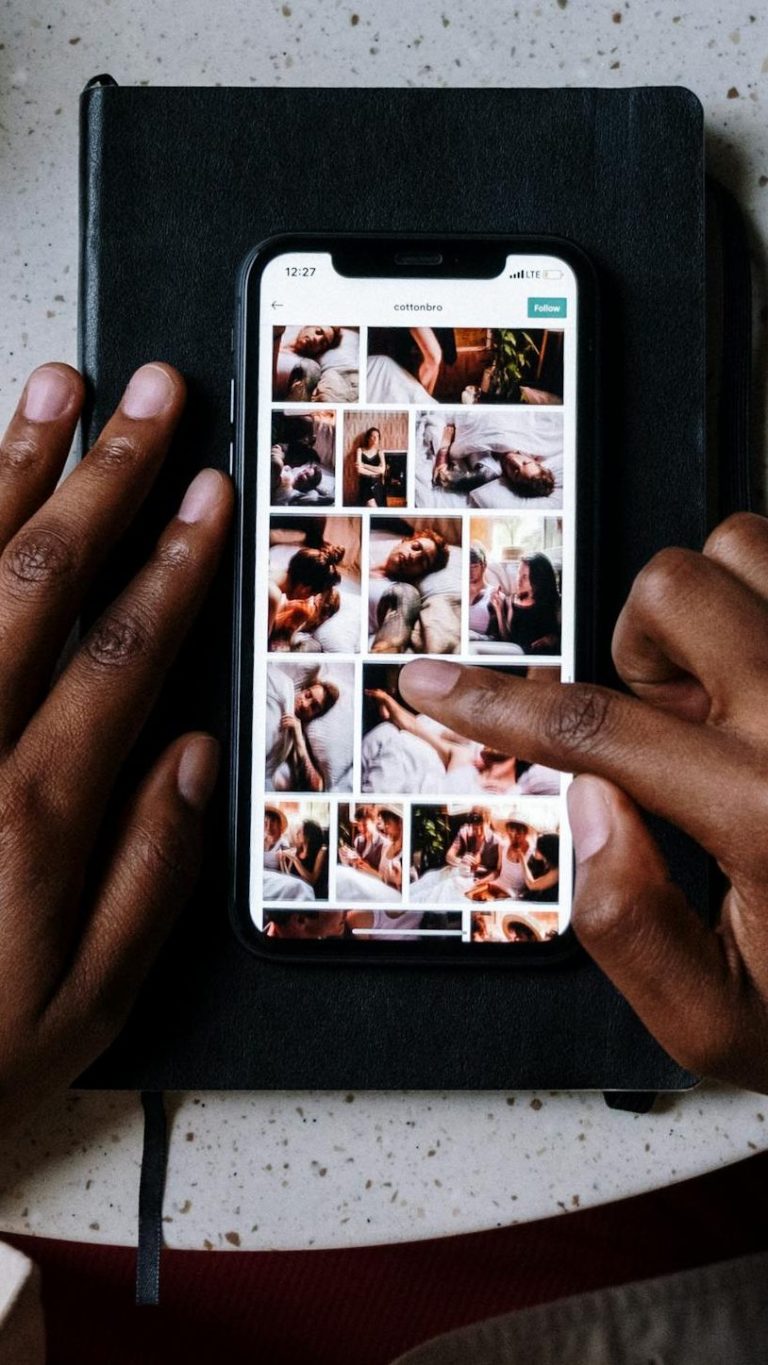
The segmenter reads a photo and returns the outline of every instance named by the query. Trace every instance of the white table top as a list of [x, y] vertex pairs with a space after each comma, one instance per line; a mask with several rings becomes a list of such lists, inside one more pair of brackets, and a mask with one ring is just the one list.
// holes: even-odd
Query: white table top
[[[54, 9], [39, 0], [6, 0], [0, 53], [4, 99], [0, 168], [0, 278], [5, 326], [0, 368], [2, 407], [8, 413], [30, 368], [46, 360], [76, 358], [77, 236], [77, 95], [90, 76], [107, 70], [122, 84], [486, 86], [688, 84], [706, 108], [710, 167], [739, 198], [751, 221], [755, 253], [764, 263], [768, 208], [768, 12], [732, 0], [651, 7], [589, 0], [488, 0], [480, 7], [455, 1], [405, 8], [396, 0], [357, 0], [331, 8], [322, 0], [253, 4], [253, 0], [188, 1], [184, 6], [162, 0], [143, 10], [127, 0], [96, 6], [89, 0], [64, 0]], [[597, 1094], [409, 1094], [212, 1094], [171, 1097], [174, 1119], [165, 1208], [167, 1241], [177, 1247], [301, 1248], [409, 1240], [495, 1227], [619, 1198], [695, 1175], [768, 1147], [768, 1099], [709, 1086], [661, 1102], [659, 1112], [644, 1116], [610, 1112]], [[0, 1143], [0, 1229], [116, 1243], [135, 1241], [141, 1127], [139, 1099], [126, 1093], [59, 1096], [15, 1141]]]

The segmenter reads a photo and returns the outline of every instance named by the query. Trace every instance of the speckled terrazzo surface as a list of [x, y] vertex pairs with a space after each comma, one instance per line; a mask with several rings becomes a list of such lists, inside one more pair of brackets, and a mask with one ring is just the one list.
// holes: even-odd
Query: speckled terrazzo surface
[[[761, 311], [768, 221], [768, 13], [746, 4], [650, 5], [558, 0], [403, 6], [396, 0], [347, 4], [322, 0], [220, 0], [215, 7], [192, 0], [182, 7], [161, 0], [145, 12], [124, 0], [46, 4], [39, 0], [6, 0], [0, 9], [0, 271], [3, 307], [0, 396], [8, 412], [30, 367], [52, 357], [75, 361], [77, 268], [77, 97], [88, 77], [106, 70], [124, 84], [575, 85], [688, 84], [706, 109], [710, 167], [739, 198], [750, 221]], [[173, 1246], [217, 1248], [339, 1246], [443, 1235], [528, 1220], [636, 1193], [714, 1168], [768, 1146], [768, 1100], [722, 1088], [706, 1087], [664, 1102], [648, 1117], [609, 1112], [596, 1094], [199, 1095], [169, 1097], [173, 1120], [165, 1218], [166, 1239]], [[139, 1099], [123, 1094], [74, 1094], [55, 1099], [30, 1129], [0, 1144], [0, 1229], [106, 1242], [134, 1241], [141, 1134]], [[758, 359], [764, 352], [764, 317], [759, 315]], [[762, 432], [763, 401], [759, 401], [756, 426]]]

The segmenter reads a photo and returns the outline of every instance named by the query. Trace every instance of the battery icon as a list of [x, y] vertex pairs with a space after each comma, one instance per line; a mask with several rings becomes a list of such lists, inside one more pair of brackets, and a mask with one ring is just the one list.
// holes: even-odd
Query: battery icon
[[546, 279], [557, 280], [562, 279], [564, 275], [563, 270], [553, 269], [546, 269], [542, 271], [542, 277]]

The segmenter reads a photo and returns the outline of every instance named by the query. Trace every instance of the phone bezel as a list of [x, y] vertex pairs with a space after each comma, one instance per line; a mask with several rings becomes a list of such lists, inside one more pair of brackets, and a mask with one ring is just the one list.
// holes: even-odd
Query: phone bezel
[[[234, 562], [234, 628], [233, 632], [229, 806], [230, 854], [229, 916], [239, 940], [251, 951], [269, 961], [396, 965], [410, 961], [424, 966], [509, 967], [558, 965], [579, 949], [571, 924], [555, 939], [535, 944], [505, 944], [428, 940], [411, 943], [347, 939], [290, 940], [267, 937], [254, 926], [250, 911], [251, 755], [255, 588], [256, 462], [245, 460], [245, 452], [258, 420], [259, 286], [264, 267], [279, 254], [330, 251], [335, 263], [341, 254], [357, 268], [342, 272], [378, 278], [492, 278], [499, 272], [479, 273], [471, 268], [474, 261], [487, 266], [489, 251], [504, 259], [509, 254], [554, 255], [564, 260], [576, 275], [579, 301], [576, 330], [578, 351], [576, 433], [579, 453], [576, 535], [575, 646], [574, 673], [577, 680], [595, 681], [598, 656], [596, 585], [598, 578], [599, 470], [597, 408], [598, 281], [592, 262], [575, 243], [553, 236], [452, 235], [344, 234], [284, 234], [264, 240], [249, 251], [238, 273], [233, 344], [234, 370], [232, 404], [233, 427], [232, 472], [237, 492]], [[394, 258], [408, 255], [418, 258], [410, 271]], [[423, 256], [441, 256], [443, 264], [425, 267]], [[595, 452], [585, 469], [584, 451]]]

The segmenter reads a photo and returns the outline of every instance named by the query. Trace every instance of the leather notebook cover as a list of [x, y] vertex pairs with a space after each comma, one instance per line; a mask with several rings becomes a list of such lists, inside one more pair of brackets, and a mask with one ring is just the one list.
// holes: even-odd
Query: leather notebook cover
[[[109, 599], [142, 558], [194, 472], [205, 464], [229, 467], [231, 336], [237, 267], [253, 244], [277, 232], [480, 232], [560, 235], [580, 244], [597, 266], [602, 289], [601, 416], [605, 491], [601, 611], [605, 637], [636, 572], [656, 550], [670, 543], [700, 546], [710, 523], [704, 402], [706, 346], [703, 127], [696, 97], [681, 89], [537, 90], [132, 89], [107, 85], [88, 88], [82, 102], [82, 182], [81, 360], [94, 395], [85, 419], [85, 439], [90, 442], [111, 412], [133, 367], [158, 357], [177, 365], [189, 379], [190, 399], [185, 421], [152, 499], [100, 582], [94, 606]], [[692, 1079], [663, 1053], [609, 982], [582, 954], [553, 969], [285, 965], [260, 961], [238, 944], [228, 919], [226, 900], [226, 771], [211, 820], [204, 880], [164, 951], [117, 1043], [87, 1074], [85, 1085], [155, 1089], [222, 1088], [579, 1088], [655, 1090], [688, 1085]], [[189, 727], [209, 727], [228, 744], [231, 604], [228, 564], [219, 583], [169, 682], [135, 760], [138, 769], [165, 739]], [[675, 875], [704, 914], [711, 898], [709, 862], [680, 835], [665, 828], [661, 835]], [[582, 452], [582, 496], [590, 496], [589, 452]]]

